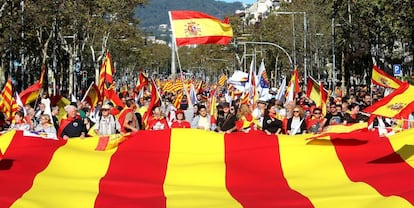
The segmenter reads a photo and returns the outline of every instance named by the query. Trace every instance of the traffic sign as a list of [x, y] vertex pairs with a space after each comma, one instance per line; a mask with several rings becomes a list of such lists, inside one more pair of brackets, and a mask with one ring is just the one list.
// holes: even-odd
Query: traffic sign
[[394, 76], [400, 76], [400, 78], [403, 74], [402, 71], [401, 64], [394, 64], [393, 67]]

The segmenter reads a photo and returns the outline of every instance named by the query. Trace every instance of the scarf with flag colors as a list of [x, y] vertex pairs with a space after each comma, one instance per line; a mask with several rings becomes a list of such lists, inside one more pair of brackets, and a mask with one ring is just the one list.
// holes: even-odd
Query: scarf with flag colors
[[372, 82], [376, 85], [377, 85], [388, 88], [397, 89], [399, 88], [402, 83], [401, 81], [393, 77], [382, 70], [376, 65], [373, 65], [372, 76]]
[[181, 11], [171, 11], [169, 12], [173, 35], [175, 37], [176, 45], [178, 46], [196, 44], [218, 44], [227, 45], [231, 40], [233, 36], [233, 31], [227, 19], [223, 21], [211, 16], [201, 12], [195, 11], [187, 11], [183, 10]]
[[4, 188], [0, 189], [0, 207], [200, 207], [339, 207], [414, 207], [414, 182], [409, 179], [414, 177], [414, 164], [411, 159], [414, 129], [397, 133], [389, 138], [379, 137], [376, 131], [359, 130], [343, 133], [339, 132], [328, 135], [326, 139], [320, 139], [306, 144], [305, 139], [311, 135], [267, 135], [260, 131], [245, 133], [222, 134], [195, 129], [170, 129], [158, 131], [140, 131], [120, 140], [95, 137], [84, 139], [58, 140], [49, 140], [23, 136], [21, 131], [11, 131], [1, 136], [0, 145], [3, 155], [0, 165], [0, 182]]

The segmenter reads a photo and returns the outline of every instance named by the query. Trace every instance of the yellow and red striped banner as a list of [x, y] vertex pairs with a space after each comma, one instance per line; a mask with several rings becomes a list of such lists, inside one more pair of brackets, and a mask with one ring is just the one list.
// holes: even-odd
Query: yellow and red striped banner
[[102, 141], [96, 137], [63, 141], [48, 140], [23, 136], [22, 132], [9, 132], [0, 137], [0, 148], [4, 154], [3, 158], [0, 162], [0, 207], [177, 207], [347, 207], [414, 207], [414, 173], [412, 155], [414, 129], [398, 133], [389, 138], [379, 137], [377, 131], [360, 130], [343, 133], [330, 134], [330, 139], [322, 144], [315, 143], [307, 144], [305, 140], [311, 135], [286, 136], [288, 135], [271, 136], [259, 131], [244, 133], [223, 134], [195, 129], [170, 129], [161, 131], [141, 131], [131, 135], [120, 146], [104, 151], [95, 151]]

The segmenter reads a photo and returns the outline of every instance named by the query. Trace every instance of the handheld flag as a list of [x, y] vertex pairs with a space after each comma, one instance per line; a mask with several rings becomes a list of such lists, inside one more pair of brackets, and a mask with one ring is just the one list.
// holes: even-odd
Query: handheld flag
[[411, 96], [414, 95], [414, 86], [407, 83], [402, 83], [400, 87], [384, 98], [370, 106], [364, 109], [364, 111], [372, 114], [392, 118], [408, 118], [408, 115], [414, 111], [414, 101]]
[[85, 101], [90, 105], [93, 110], [95, 107], [101, 99], [100, 98], [99, 90], [95, 83], [91, 83], [91, 84], [88, 89], [86, 93], [85, 94], [84, 99], [83, 97], [82, 102]]
[[42, 68], [41, 76], [37, 82], [30, 86], [26, 89], [19, 93], [19, 96], [21, 100], [23, 105], [34, 102], [38, 97], [42, 88], [43, 84], [44, 76], [46, 70], [46, 66], [44, 65]]
[[314, 80], [311, 76], [309, 76], [307, 82], [307, 90], [306, 94], [308, 98], [309, 98], [315, 102], [316, 106], [322, 109], [324, 115], [326, 115], [326, 105], [328, 98], [326, 90], [323, 87], [323, 85], [320, 81], [319, 83]]
[[106, 83], [111, 84], [113, 83], [113, 75], [115, 71], [113, 66], [111, 56], [109, 52], [107, 52], [100, 69], [100, 73], [98, 87], [100, 94], [103, 95], [104, 93]]
[[402, 83], [401, 81], [389, 75], [378, 67], [379, 66], [373, 65], [372, 76], [372, 82], [377, 85], [388, 88], [397, 89], [399, 88]]

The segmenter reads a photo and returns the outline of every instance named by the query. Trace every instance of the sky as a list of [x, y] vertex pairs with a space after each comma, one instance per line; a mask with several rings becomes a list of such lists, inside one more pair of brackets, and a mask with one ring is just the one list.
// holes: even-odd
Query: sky
[[230, 2], [237, 2], [237, 1], [248, 4], [251, 4], [257, 1], [258, 0], [223, 0], [221, 1]]

